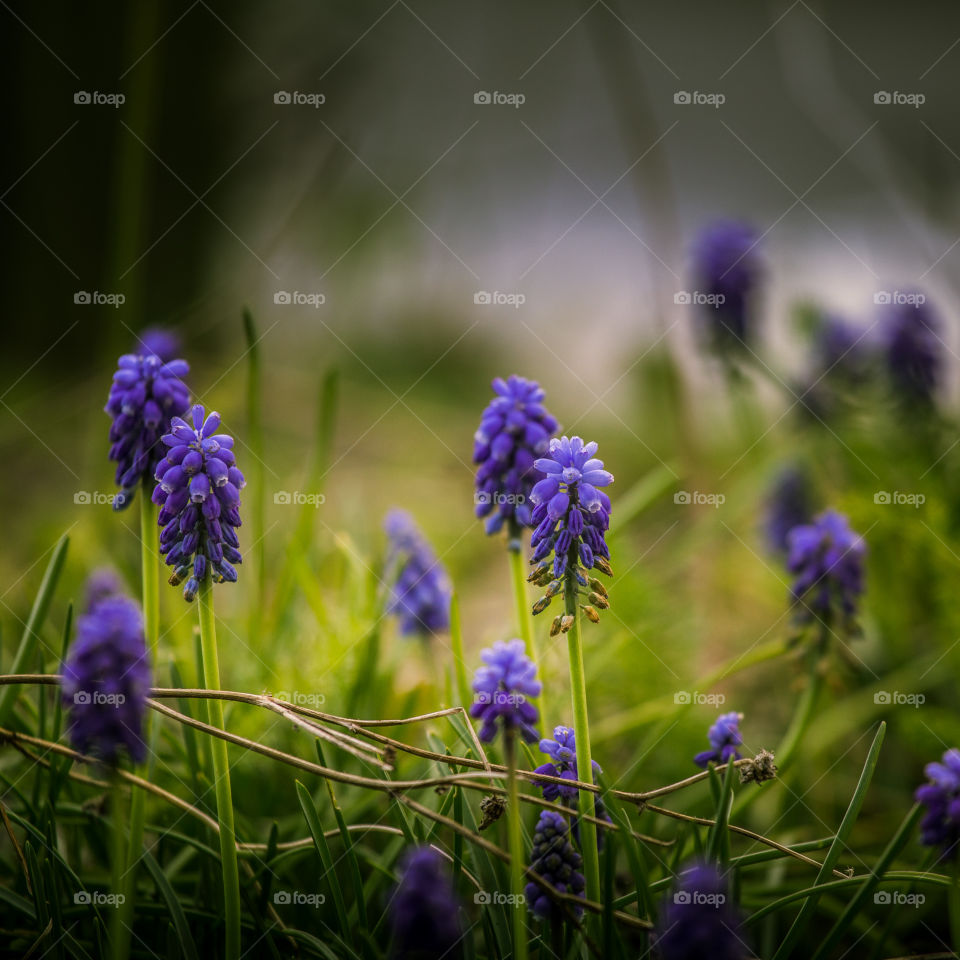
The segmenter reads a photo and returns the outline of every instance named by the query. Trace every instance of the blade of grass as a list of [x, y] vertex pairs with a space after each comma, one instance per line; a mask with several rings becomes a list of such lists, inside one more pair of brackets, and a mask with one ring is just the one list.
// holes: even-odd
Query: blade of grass
[[183, 955], [188, 960], [199, 960], [199, 955], [186, 918], [179, 900], [160, 866], [149, 850], [143, 850], [142, 859], [148, 870], [157, 888], [167, 905], [174, 925]]
[[249, 504], [251, 525], [250, 540], [254, 556], [255, 574], [249, 616], [250, 645], [256, 649], [261, 627], [266, 592], [265, 511], [265, 457], [262, 406], [262, 370], [259, 338], [252, 312], [245, 306], [242, 316], [247, 346], [248, 371], [247, 392], [247, 440], [252, 462], [247, 463], [249, 483], [245, 497]]

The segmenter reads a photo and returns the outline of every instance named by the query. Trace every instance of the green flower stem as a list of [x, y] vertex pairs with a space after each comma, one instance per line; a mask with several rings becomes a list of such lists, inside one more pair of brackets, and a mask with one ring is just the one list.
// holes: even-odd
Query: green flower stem
[[510, 880], [513, 897], [512, 907], [513, 911], [514, 956], [515, 960], [527, 960], [528, 956], [527, 926], [525, 914], [524, 887], [524, 851], [518, 784], [516, 773], [516, 753], [515, 730], [508, 728], [505, 732], [505, 748], [508, 773], [508, 796], [507, 813], [508, 845], [510, 856]]
[[951, 937], [953, 950], [960, 955], [960, 866], [956, 861], [953, 866], [951, 882], [948, 894], [948, 903]]
[[[139, 497], [142, 582], [142, 601], [145, 641], [151, 667], [156, 664], [159, 626], [159, 548], [155, 506], [150, 499], [148, 483], [144, 482]], [[126, 869], [123, 878], [125, 882], [124, 900], [118, 909], [121, 919], [119, 933], [124, 945], [124, 951], [128, 950], [136, 895], [136, 875], [142, 851], [145, 817], [145, 790], [132, 790]], [[153, 711], [147, 711], [144, 718], [142, 736], [149, 745]]]
[[[588, 783], [592, 777], [592, 758], [590, 742], [585, 676], [581, 638], [576, 577], [568, 571], [565, 582], [565, 609], [567, 614], [573, 617], [573, 623], [567, 634], [578, 775]], [[580, 819], [581, 852], [583, 857], [587, 896], [591, 900], [599, 902], [601, 898], [596, 824], [589, 818], [594, 816], [594, 795], [590, 792], [582, 790], [577, 793]]]
[[[212, 747], [222, 868], [223, 872], [227, 960], [237, 960], [240, 956], [240, 903], [238, 865], [228, 755], [226, 741], [216, 736], [213, 741]], [[221, 690], [211, 581], [209, 575], [200, 584], [197, 596], [202, 652], [204, 685], [209, 689]], [[208, 704], [209, 723], [219, 729], [224, 730], [223, 705], [220, 699], [209, 699]]]
[[[526, 588], [525, 566], [521, 550], [508, 546], [508, 550], [519, 634], [524, 643], [528, 655], [533, 661], [537, 669], [537, 675], [543, 684], [543, 690], [539, 702], [541, 724], [544, 731], [552, 729], [547, 725], [546, 696], [546, 683], [539, 651], [536, 642], [530, 603]], [[515, 538], [511, 537], [509, 544]]]
[[122, 781], [115, 771], [111, 775], [111, 791], [110, 795], [112, 819], [111, 840], [111, 892], [117, 898], [110, 921], [111, 935], [111, 956], [116, 960], [126, 960], [129, 952], [129, 933], [127, 925], [125, 905], [126, 871], [126, 843], [123, 813], [125, 804], [122, 788]]

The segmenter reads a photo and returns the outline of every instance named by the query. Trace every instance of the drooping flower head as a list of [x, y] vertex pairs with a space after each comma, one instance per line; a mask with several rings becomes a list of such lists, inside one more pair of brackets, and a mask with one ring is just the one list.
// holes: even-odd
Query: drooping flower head
[[752, 227], [736, 221], [719, 220], [704, 228], [694, 246], [693, 252], [695, 280], [698, 294], [709, 299], [701, 306], [707, 340], [720, 353], [747, 345], [752, 340], [750, 300], [764, 268], [757, 252], [758, 237]]
[[475, 481], [476, 517], [486, 518], [485, 529], [488, 534], [498, 533], [506, 524], [511, 539], [518, 538], [522, 527], [530, 526], [531, 520], [530, 491], [541, 475], [534, 467], [534, 460], [546, 453], [549, 441], [558, 428], [558, 422], [543, 406], [544, 392], [536, 381], [512, 375], [506, 380], [495, 378], [491, 384], [496, 395], [483, 412], [475, 438], [473, 462], [478, 465]]
[[834, 511], [825, 511], [810, 524], [794, 528], [789, 535], [788, 569], [795, 575], [791, 590], [798, 621], [802, 623], [817, 619], [826, 624], [838, 621], [845, 626], [851, 625], [857, 611], [858, 599], [864, 588], [864, 558], [867, 549], [862, 538], [851, 530], [846, 516]]
[[393, 584], [386, 612], [398, 617], [401, 631], [404, 635], [441, 633], [449, 628], [449, 614], [452, 589], [449, 577], [410, 515], [406, 511], [395, 509], [389, 512], [385, 520], [385, 530], [390, 541], [387, 562], [387, 580]]
[[744, 940], [740, 912], [730, 900], [727, 883], [712, 864], [697, 862], [682, 872], [673, 894], [664, 904], [653, 936], [654, 954], [663, 960], [741, 960], [753, 955]]
[[[531, 858], [531, 868], [560, 892], [582, 896], [586, 884], [581, 872], [582, 858], [570, 842], [568, 826], [563, 816], [554, 810], [543, 810], [535, 830]], [[524, 887], [528, 908], [539, 917], [548, 918], [562, 915], [562, 908], [550, 898], [544, 888], [532, 881]], [[581, 914], [583, 909], [577, 907], [574, 912]]]
[[536, 665], [526, 654], [523, 641], [517, 638], [509, 641], [497, 641], [493, 646], [482, 651], [481, 658], [484, 663], [476, 672], [472, 687], [476, 696], [469, 715], [482, 721], [479, 737], [483, 742], [490, 742], [495, 738], [498, 728], [517, 731], [527, 742], [533, 742], [540, 737], [533, 725], [538, 719], [538, 710], [530, 700], [540, 695], [542, 685], [536, 678]]
[[933, 762], [926, 765], [925, 772], [930, 782], [919, 787], [915, 793], [915, 799], [928, 809], [921, 823], [921, 842], [928, 846], [941, 847], [941, 859], [955, 859], [960, 841], [960, 750], [955, 748], [945, 751], [941, 763]]
[[138, 605], [126, 596], [111, 595], [98, 601], [89, 612], [78, 617], [76, 638], [69, 648], [62, 670], [62, 696], [69, 718], [67, 733], [75, 749], [93, 755], [110, 764], [117, 764], [123, 750], [138, 764], [145, 758], [146, 746], [141, 734], [150, 687], [151, 673], [145, 643], [143, 622]]
[[161, 437], [169, 429], [173, 417], [182, 415], [189, 407], [189, 395], [182, 379], [190, 369], [184, 360], [161, 361], [155, 354], [129, 354], [120, 357], [104, 410], [113, 417], [109, 435], [111, 443], [109, 458], [117, 463], [115, 481], [121, 489], [113, 501], [114, 510], [120, 510], [129, 505], [139, 484], [152, 475], [164, 453]]
[[230, 435], [216, 433], [221, 421], [220, 415], [213, 411], [206, 417], [203, 405], [194, 405], [191, 424], [176, 416], [171, 423], [171, 432], [161, 438], [169, 450], [157, 466], [153, 501], [161, 506], [158, 522], [161, 527], [160, 546], [168, 566], [175, 568], [169, 582], [174, 586], [186, 580], [183, 593], [186, 600], [193, 601], [201, 583], [209, 575], [214, 582], [237, 582], [237, 572], [234, 565], [242, 562], [236, 528], [241, 525], [239, 492], [245, 485], [244, 477], [237, 467], [232, 449], [234, 442]]
[[813, 517], [813, 498], [809, 476], [806, 471], [797, 465], [790, 465], [781, 470], [775, 479], [767, 497], [765, 525], [768, 545], [773, 553], [786, 555], [789, 543], [788, 536], [795, 527], [809, 524]]
[[138, 339], [138, 352], [145, 354], [152, 354], [156, 356], [164, 363], [171, 362], [181, 351], [181, 339], [177, 332], [170, 328], [161, 326], [151, 326], [140, 332]]
[[944, 348], [940, 338], [940, 320], [935, 310], [922, 294], [914, 293], [901, 296], [896, 303], [889, 304], [885, 309], [883, 324], [886, 366], [895, 393], [903, 402], [927, 404], [933, 401], [935, 392], [942, 378], [944, 366]]
[[[604, 538], [612, 509], [610, 499], [601, 488], [613, 484], [614, 476], [603, 468], [603, 461], [593, 457], [598, 448], [595, 442], [585, 443], [580, 437], [564, 438], [550, 441], [549, 456], [535, 461], [535, 467], [546, 476], [533, 487], [531, 498], [536, 505], [531, 519], [537, 525], [530, 541], [534, 551], [531, 561], [536, 567], [529, 579], [539, 585], [548, 585], [546, 594], [534, 607], [534, 614], [541, 612], [562, 589], [561, 578], [568, 573], [575, 578], [580, 587], [592, 587], [588, 596], [591, 606], [581, 606], [591, 620], [597, 621], [596, 607], [605, 609], [609, 604], [605, 589], [595, 580], [588, 580], [585, 571], [595, 568], [608, 575], [612, 575], [608, 548]], [[553, 633], [569, 628], [562, 616]]]
[[391, 958], [425, 960], [454, 959], [462, 954], [458, 947], [462, 937], [462, 929], [459, 916], [460, 906], [450, 874], [440, 854], [430, 847], [419, 847], [408, 852], [402, 864], [399, 882], [390, 901], [389, 914], [392, 933]]
[[88, 577], [85, 587], [86, 611], [90, 612], [96, 604], [107, 597], [125, 594], [124, 586], [117, 572], [111, 567], [101, 567], [94, 570]]
[[742, 713], [731, 712], [720, 715], [715, 723], [708, 729], [708, 738], [712, 749], [698, 753], [693, 760], [697, 765], [705, 768], [710, 762], [721, 764], [742, 758], [737, 748], [744, 742], [739, 727], [739, 723], [743, 717]]

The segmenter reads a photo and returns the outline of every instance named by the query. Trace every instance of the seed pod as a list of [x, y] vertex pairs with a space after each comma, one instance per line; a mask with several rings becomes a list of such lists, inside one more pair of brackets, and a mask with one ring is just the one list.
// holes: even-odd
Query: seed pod
[[591, 577], [588, 582], [591, 589], [606, 599], [608, 596], [608, 592], [602, 583], [596, 578]]
[[549, 635], [553, 637], [557, 636], [561, 632], [563, 617], [562, 615], [557, 615], [552, 622]]
[[589, 595], [590, 602], [601, 609], [609, 609], [609, 602], [607, 598], [596, 592], [591, 592]]
[[548, 584], [546, 592], [546, 596], [552, 598], [558, 595], [562, 589], [562, 582], [558, 579], [554, 579]]
[[609, 562], [605, 557], [599, 556], [594, 556], [594, 567], [596, 568], [609, 577], [613, 577], [613, 571]]
[[532, 570], [528, 575], [527, 582], [533, 583], [537, 581], [541, 575], [543, 571], [548, 565], [544, 560]]
[[594, 623], [599, 623], [600, 618], [598, 612], [594, 607], [587, 605], [581, 605], [581, 609], [589, 620]]
[[532, 610], [533, 615], [537, 615], [545, 610], [552, 600], [549, 596], [544, 596], [535, 603]]
[[575, 619], [573, 615], [566, 615], [561, 618], [561, 632], [566, 633], [573, 625]]

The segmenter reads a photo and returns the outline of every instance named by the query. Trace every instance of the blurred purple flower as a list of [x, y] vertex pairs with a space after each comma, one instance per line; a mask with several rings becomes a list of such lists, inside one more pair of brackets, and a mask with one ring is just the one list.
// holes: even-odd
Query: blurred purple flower
[[389, 550], [386, 564], [388, 581], [392, 581], [391, 595], [387, 607], [387, 612], [398, 617], [402, 635], [418, 633], [425, 635], [439, 633], [449, 629], [449, 614], [452, 589], [448, 575], [408, 512], [397, 509], [389, 511], [385, 520], [385, 529], [389, 539]]
[[462, 938], [462, 930], [459, 916], [460, 906], [450, 874], [440, 854], [430, 847], [418, 847], [408, 852], [401, 867], [400, 878], [389, 905], [389, 917], [393, 936], [390, 954], [392, 958], [416, 958], [420, 960], [452, 960], [460, 955], [459, 945]]
[[926, 765], [925, 772], [930, 782], [919, 787], [915, 792], [916, 801], [926, 807], [927, 811], [921, 823], [921, 841], [924, 845], [941, 847], [941, 859], [955, 859], [960, 841], [960, 750], [955, 748], [945, 751], [941, 763], [933, 762]]
[[766, 507], [766, 531], [768, 545], [773, 553], [786, 554], [789, 546], [788, 536], [791, 530], [798, 526], [809, 524], [813, 516], [813, 499], [810, 481], [807, 472], [798, 465], [791, 465], [786, 467], [777, 475], [768, 495]]
[[88, 613], [98, 602], [111, 596], [125, 594], [125, 589], [119, 575], [113, 567], [99, 567], [90, 574], [85, 584], [85, 608]]
[[181, 353], [181, 338], [177, 332], [171, 328], [160, 326], [151, 326], [140, 332], [138, 339], [138, 352], [147, 355], [155, 355], [164, 363], [170, 362]]
[[922, 294], [913, 293], [901, 295], [901, 301], [889, 304], [884, 310], [883, 329], [886, 365], [895, 392], [904, 401], [910, 403], [931, 403], [942, 376], [944, 367], [944, 347], [940, 339], [940, 320], [935, 310]]
[[743, 738], [738, 726], [743, 715], [734, 711], [720, 715], [715, 723], [708, 729], [708, 738], [712, 749], [698, 753], [693, 760], [699, 766], [705, 768], [711, 762], [718, 764], [726, 763], [727, 761], [740, 759], [741, 755], [737, 748], [743, 744]]
[[469, 715], [482, 721], [479, 737], [483, 742], [491, 742], [495, 737], [499, 726], [505, 730], [515, 730], [528, 742], [534, 742], [539, 736], [533, 725], [538, 719], [538, 711], [530, 701], [541, 693], [541, 684], [536, 678], [536, 665], [526, 654], [523, 641], [516, 639], [509, 641], [497, 641], [493, 646], [482, 651], [481, 658], [485, 663], [476, 672], [473, 687], [476, 696]]

